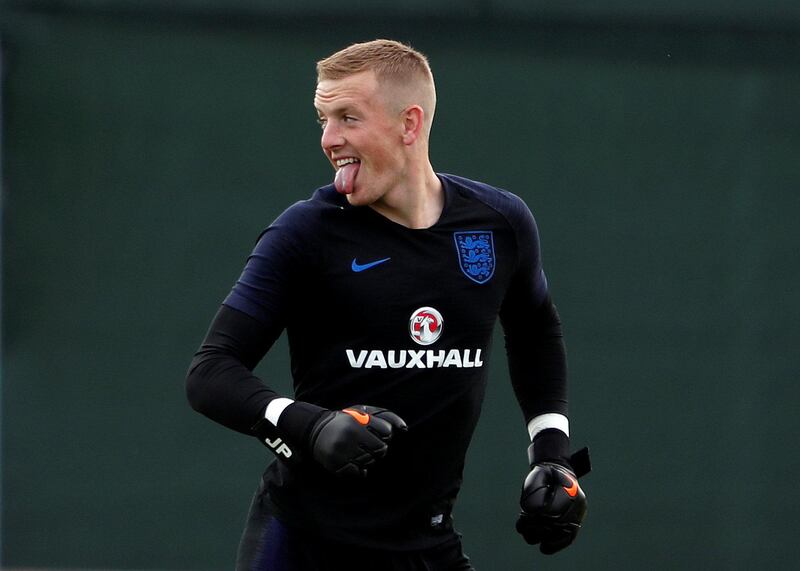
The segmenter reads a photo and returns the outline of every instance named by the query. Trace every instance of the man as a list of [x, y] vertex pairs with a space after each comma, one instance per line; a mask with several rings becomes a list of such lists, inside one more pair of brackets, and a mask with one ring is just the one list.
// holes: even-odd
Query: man
[[[547, 554], [571, 544], [583, 518], [586, 500], [575, 475], [588, 470], [588, 457], [581, 456], [573, 467], [569, 455], [565, 353], [559, 321], [541, 265], [537, 230], [531, 213], [518, 197], [481, 183], [434, 172], [428, 157], [428, 143], [436, 102], [434, 82], [425, 56], [395, 41], [379, 40], [351, 46], [317, 63], [318, 81], [314, 102], [322, 129], [321, 146], [336, 172], [334, 183], [317, 190], [311, 199], [293, 204], [261, 235], [243, 273], [218, 312], [187, 376], [187, 391], [192, 407], [223, 425], [260, 439], [278, 458], [269, 466], [255, 495], [238, 554], [237, 570], [335, 570], [354, 563], [366, 569], [471, 569], [450, 516], [461, 483], [464, 460], [483, 399], [492, 329], [498, 315], [504, 328], [512, 382], [529, 428], [531, 471], [523, 487], [522, 510], [516, 528]], [[251, 372], [285, 328], [289, 337], [295, 397], [279, 396]]]

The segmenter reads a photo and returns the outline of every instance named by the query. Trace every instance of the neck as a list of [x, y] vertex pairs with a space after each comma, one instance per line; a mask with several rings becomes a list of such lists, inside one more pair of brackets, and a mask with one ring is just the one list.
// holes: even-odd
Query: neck
[[425, 167], [412, 176], [408, 176], [402, 186], [380, 200], [370, 205], [375, 211], [396, 223], [403, 225], [411, 229], [424, 229], [433, 226], [440, 218], [444, 205], [444, 194], [441, 182], [429, 162], [426, 162]]

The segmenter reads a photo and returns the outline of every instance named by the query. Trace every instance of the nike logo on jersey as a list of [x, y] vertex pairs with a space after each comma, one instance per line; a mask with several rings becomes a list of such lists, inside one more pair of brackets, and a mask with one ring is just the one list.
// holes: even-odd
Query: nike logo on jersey
[[352, 271], [358, 273], [364, 271], [381, 264], [390, 260], [392, 258], [386, 258], [378, 260], [364, 264], [358, 264], [355, 258], [352, 261], [351, 267]]

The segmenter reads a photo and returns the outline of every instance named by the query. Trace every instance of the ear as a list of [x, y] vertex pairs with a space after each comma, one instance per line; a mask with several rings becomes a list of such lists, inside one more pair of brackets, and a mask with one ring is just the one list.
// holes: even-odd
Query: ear
[[402, 140], [405, 145], [410, 145], [414, 143], [421, 134], [423, 130], [424, 110], [418, 105], [412, 105], [404, 110], [402, 114], [403, 122], [403, 127]]

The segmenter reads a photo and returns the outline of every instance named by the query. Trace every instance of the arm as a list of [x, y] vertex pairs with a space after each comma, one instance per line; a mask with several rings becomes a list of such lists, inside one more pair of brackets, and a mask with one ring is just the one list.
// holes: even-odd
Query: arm
[[550, 295], [547, 281], [542, 267], [538, 231], [534, 218], [524, 203], [517, 198], [509, 217], [515, 232], [518, 254], [516, 267], [504, 299], [499, 316], [503, 327], [511, 381], [532, 441], [552, 436], [555, 431], [561, 433], [549, 454], [567, 457], [567, 450], [558, 448], [558, 443], [568, 436], [567, 360], [560, 318]]
[[525, 207], [519, 218], [517, 237], [520, 255], [517, 268], [502, 306], [500, 316], [504, 331], [512, 385], [525, 417], [532, 443], [528, 450], [531, 469], [524, 483], [520, 502], [522, 510], [517, 522], [517, 529], [529, 544], [539, 544], [543, 553], [552, 554], [572, 544], [586, 514], [586, 497], [578, 482], [572, 463], [577, 462], [580, 476], [589, 470], [588, 452], [583, 451], [571, 458], [569, 454], [569, 434], [566, 354], [560, 318], [550, 296], [541, 263], [538, 232], [532, 216]]
[[261, 236], [238, 282], [217, 313], [201, 346], [192, 360], [186, 380], [187, 398], [194, 409], [228, 428], [256, 437], [283, 461], [295, 465], [310, 457], [328, 471], [345, 475], [366, 475], [367, 467], [386, 454], [387, 445], [395, 430], [405, 431], [405, 422], [391, 412], [373, 407], [357, 406], [341, 411], [331, 411], [312, 404], [281, 397], [251, 372], [271, 347], [284, 328], [286, 313], [291, 306], [305, 268], [311, 267], [311, 261], [306, 253], [314, 250], [303, 247], [298, 233], [304, 230], [303, 224], [287, 221], [291, 208]]
[[249, 257], [242, 273], [213, 320], [205, 338], [191, 363], [186, 380], [187, 398], [194, 409], [224, 426], [245, 434], [253, 434], [252, 427], [261, 419], [268, 404], [280, 396], [251, 372], [271, 347], [285, 327], [287, 309], [292, 303], [292, 291], [302, 276], [298, 268], [307, 267], [309, 248], [303, 247], [301, 218], [298, 214], [299, 207], [289, 209], [262, 233]]
[[251, 428], [261, 419], [268, 404], [280, 396], [252, 373], [252, 369], [258, 364], [282, 331], [276, 324], [269, 326], [236, 309], [222, 304], [213, 320], [206, 336], [191, 363], [186, 380], [187, 399], [194, 410], [227, 427], [245, 434], [253, 435]]
[[569, 430], [567, 390], [567, 369], [566, 352], [560, 320], [557, 310], [548, 294], [537, 308], [528, 312], [510, 311], [511, 316], [502, 320], [504, 330], [510, 373], [515, 394], [523, 412], [532, 444], [531, 455], [539, 460], [549, 460], [569, 465]]

